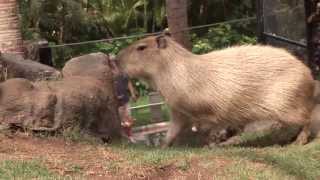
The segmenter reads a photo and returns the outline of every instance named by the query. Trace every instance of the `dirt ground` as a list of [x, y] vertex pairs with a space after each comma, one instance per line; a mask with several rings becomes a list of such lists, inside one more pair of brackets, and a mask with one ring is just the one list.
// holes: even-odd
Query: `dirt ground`
[[[211, 179], [213, 172], [219, 173], [219, 169], [223, 168], [231, 163], [231, 160], [216, 157], [216, 158], [209, 160], [215, 163], [214, 167], [211, 167], [210, 172], [199, 158], [192, 158], [188, 164], [180, 164], [171, 163], [159, 166], [157, 165], [143, 165], [127, 163], [127, 159], [115, 149], [106, 145], [70, 142], [56, 137], [47, 137], [43, 138], [39, 137], [33, 137], [30, 135], [22, 133], [9, 137], [4, 135], [0, 135], [0, 161], [9, 160], [21, 160], [25, 161], [34, 160], [39, 160], [48, 170], [57, 174], [63, 177], [79, 177], [85, 179], [173, 179]], [[264, 168], [264, 165], [257, 163], [252, 163], [255, 167]], [[112, 166], [112, 164], [117, 164], [117, 166]]]

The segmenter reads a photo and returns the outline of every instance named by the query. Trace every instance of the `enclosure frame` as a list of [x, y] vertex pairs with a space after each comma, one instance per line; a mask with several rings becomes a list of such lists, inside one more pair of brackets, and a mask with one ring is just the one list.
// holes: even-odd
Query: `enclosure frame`
[[[275, 40], [279, 42], [281, 42], [306, 49], [307, 54], [307, 60], [306, 62], [308, 66], [312, 69], [314, 77], [315, 75], [316, 77], [319, 73], [319, 64], [316, 63], [314, 58], [315, 52], [316, 50], [317, 52], [315, 41], [313, 40], [314, 38], [317, 26], [313, 23], [308, 22], [308, 18], [313, 14], [316, 13], [317, 7], [316, 9], [317, 3], [320, 3], [319, 1], [315, 2], [311, 0], [304, 0], [305, 23], [306, 35], [305, 40], [306, 38], [306, 44], [290, 39], [265, 32], [265, 28], [264, 9], [264, 5], [263, 0], [256, 0], [257, 18], [257, 37], [258, 43], [264, 44], [268, 44], [266, 40], [267, 38]], [[319, 24], [319, 22], [316, 23]]]

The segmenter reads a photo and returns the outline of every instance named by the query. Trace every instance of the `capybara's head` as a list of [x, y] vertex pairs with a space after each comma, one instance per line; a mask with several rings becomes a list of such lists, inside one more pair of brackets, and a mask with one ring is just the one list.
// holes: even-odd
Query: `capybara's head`
[[164, 64], [162, 54], [167, 49], [168, 43], [169, 38], [165, 36], [161, 35], [159, 36], [154, 36], [143, 39], [136, 42], [121, 51], [116, 58], [118, 62], [117, 62], [122, 71], [126, 73], [131, 77], [144, 78], [148, 78], [154, 74], [155, 74], [160, 70], [162, 65]]

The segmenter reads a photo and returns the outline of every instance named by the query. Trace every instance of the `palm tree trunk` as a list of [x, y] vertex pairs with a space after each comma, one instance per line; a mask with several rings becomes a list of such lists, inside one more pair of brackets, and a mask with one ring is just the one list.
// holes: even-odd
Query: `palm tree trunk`
[[144, 0], [144, 28], [145, 32], [148, 32], [148, 4], [147, 0]]
[[14, 53], [23, 55], [23, 44], [22, 37], [20, 29], [18, 14], [18, 5], [16, 0], [0, 0], [0, 51], [6, 53]]
[[172, 34], [173, 39], [188, 49], [191, 49], [191, 46], [188, 35], [188, 31], [184, 31], [188, 26], [188, 18], [187, 14], [188, 6], [188, 0], [166, 0], [167, 17], [169, 29]]

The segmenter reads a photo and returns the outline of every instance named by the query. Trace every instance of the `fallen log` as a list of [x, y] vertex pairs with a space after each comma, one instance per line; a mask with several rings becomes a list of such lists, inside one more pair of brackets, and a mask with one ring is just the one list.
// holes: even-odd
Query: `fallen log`
[[57, 70], [49, 66], [39, 63], [35, 61], [24, 59], [21, 56], [13, 54], [0, 54], [0, 81], [3, 81], [7, 79], [16, 78], [23, 78], [27, 79], [31, 81], [43, 80], [52, 79], [58, 79], [61, 77], [61, 73]]
[[[94, 56], [86, 55], [77, 61], [82, 64], [88, 63], [83, 61], [88, 61], [95, 65], [89, 68], [86, 66], [77, 66], [80, 72], [88, 72], [88, 74], [76, 74], [64, 77], [60, 79], [52, 81], [44, 81], [44, 80], [33, 82], [29, 80], [21, 78], [16, 78], [10, 79], [0, 84], [0, 126], [5, 127], [19, 127], [27, 130], [38, 131], [61, 132], [65, 129], [69, 129], [77, 126], [84, 132], [103, 138], [110, 138], [120, 136], [120, 121], [117, 106], [117, 101], [114, 93], [112, 73], [108, 64], [103, 62], [109, 59], [102, 61]], [[68, 67], [76, 66], [67, 63]], [[101, 69], [100, 73], [97, 73], [96, 69]]]

